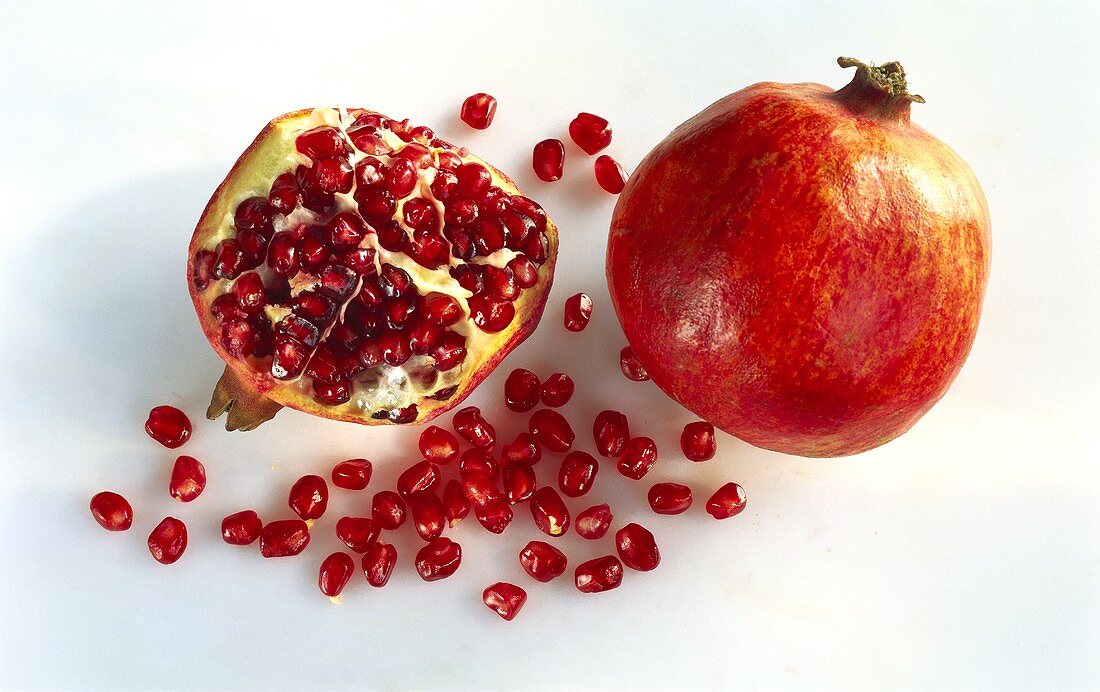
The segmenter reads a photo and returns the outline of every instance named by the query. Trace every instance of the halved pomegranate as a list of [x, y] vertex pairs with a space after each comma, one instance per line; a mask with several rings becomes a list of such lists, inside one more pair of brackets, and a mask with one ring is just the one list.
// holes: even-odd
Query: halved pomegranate
[[465, 150], [435, 137], [432, 131], [367, 110], [319, 108], [288, 113], [270, 122], [239, 159], [205, 208], [188, 249], [188, 285], [203, 331], [227, 367], [216, 388], [207, 415], [213, 419], [228, 411], [227, 430], [249, 430], [270, 419], [283, 405], [327, 418], [367, 424], [423, 423], [456, 406], [537, 326], [551, 285], [557, 249], [557, 228], [538, 204], [524, 196], [508, 176]]

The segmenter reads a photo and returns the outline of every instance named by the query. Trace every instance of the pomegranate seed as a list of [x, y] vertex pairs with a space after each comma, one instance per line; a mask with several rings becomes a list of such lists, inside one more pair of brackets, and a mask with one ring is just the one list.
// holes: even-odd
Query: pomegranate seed
[[331, 473], [332, 482], [337, 487], [348, 490], [363, 490], [368, 486], [372, 473], [372, 463], [366, 459], [356, 458], [341, 462], [334, 466]]
[[489, 453], [481, 449], [473, 448], [462, 453], [459, 465], [460, 476], [464, 479], [474, 475], [481, 475], [491, 478], [495, 478], [499, 469], [498, 461]]
[[288, 502], [291, 509], [302, 519], [306, 521], [319, 519], [327, 509], [328, 497], [328, 490], [326, 482], [320, 475], [306, 475], [297, 480], [290, 490]]
[[650, 379], [647, 371], [645, 367], [631, 348], [628, 346], [623, 348], [620, 354], [620, 364], [623, 374], [629, 379], [636, 381], [645, 381]]
[[471, 444], [482, 449], [492, 448], [496, 440], [494, 427], [485, 421], [477, 407], [471, 406], [459, 410], [453, 417], [452, 424], [456, 432]]
[[506, 621], [510, 621], [514, 619], [526, 601], [527, 595], [523, 589], [516, 585], [505, 582], [498, 582], [484, 589], [483, 596], [484, 603]]
[[647, 437], [637, 437], [630, 439], [618, 461], [617, 468], [622, 475], [635, 480], [639, 480], [646, 475], [657, 459], [657, 448], [655, 442]]
[[531, 496], [530, 503], [532, 515], [537, 528], [544, 533], [552, 537], [558, 537], [565, 534], [570, 522], [569, 512], [559, 494], [550, 486], [542, 486]]
[[311, 169], [303, 174], [313, 188], [323, 194], [346, 193], [352, 189], [354, 178], [354, 171], [346, 159], [340, 158], [327, 158], [316, 161]]
[[440, 472], [438, 466], [427, 460], [413, 464], [398, 477], [397, 484], [397, 490], [402, 497], [407, 498], [415, 494], [432, 491], [440, 482]]
[[154, 559], [163, 564], [172, 564], [180, 558], [187, 546], [187, 532], [185, 524], [180, 520], [173, 517], [166, 517], [153, 529], [148, 538], [148, 548]]
[[710, 498], [706, 504], [706, 511], [714, 518], [720, 520], [729, 518], [741, 513], [745, 508], [747, 500], [745, 492], [741, 486], [736, 483], [730, 482], [720, 487]]
[[560, 414], [550, 409], [540, 409], [533, 414], [529, 421], [529, 431], [540, 445], [554, 452], [565, 452], [569, 450], [575, 438], [575, 434], [567, 420]]
[[175, 499], [181, 502], [189, 502], [200, 496], [206, 485], [206, 474], [204, 466], [196, 458], [182, 454], [176, 460], [174, 464], [169, 487], [169, 493]]
[[599, 116], [590, 113], [580, 112], [569, 124], [569, 134], [574, 143], [588, 154], [592, 155], [607, 147], [611, 143], [612, 132], [607, 120]]
[[356, 148], [365, 153], [373, 155], [387, 155], [392, 152], [380, 135], [376, 133], [375, 129], [370, 127], [364, 127], [362, 128], [355, 128], [347, 130], [349, 137]]
[[484, 506], [491, 502], [503, 500], [503, 496], [491, 477], [481, 474], [471, 474], [462, 479], [462, 489], [465, 496], [475, 508]]
[[451, 479], [445, 486], [442, 495], [442, 501], [448, 526], [452, 528], [468, 515], [470, 510], [470, 504], [463, 491], [461, 482], [456, 479]]
[[338, 538], [351, 550], [358, 553], [365, 553], [378, 539], [382, 527], [374, 520], [369, 518], [344, 516], [338, 520], [335, 527], [335, 532]]
[[213, 274], [215, 278], [235, 279], [245, 267], [245, 258], [244, 253], [237, 239], [224, 239], [214, 249], [215, 257], [213, 268]]
[[566, 555], [561, 551], [550, 544], [543, 541], [534, 540], [528, 543], [519, 553], [519, 560], [522, 567], [531, 577], [540, 582], [548, 582], [564, 574], [568, 563]]
[[458, 186], [458, 192], [462, 195], [474, 199], [480, 199], [492, 184], [492, 177], [489, 171], [482, 165], [472, 162], [462, 163], [456, 171]]
[[372, 501], [372, 517], [382, 529], [395, 530], [403, 524], [406, 518], [406, 504], [403, 498], [396, 492], [385, 490], [375, 494]]
[[506, 300], [513, 301], [520, 296], [520, 289], [516, 284], [510, 270], [496, 267], [489, 265], [485, 265], [483, 274], [487, 293]]
[[104, 491], [92, 496], [90, 503], [90, 510], [96, 521], [105, 529], [109, 531], [126, 531], [132, 526], [133, 516], [132, 508], [128, 501], [119, 494], [108, 491]]
[[336, 314], [336, 305], [327, 297], [311, 291], [301, 293], [292, 300], [292, 308], [295, 313], [315, 325], [320, 326], [326, 326]]
[[171, 406], [163, 405], [152, 408], [145, 424], [145, 429], [149, 436], [167, 448], [174, 449], [183, 445], [191, 436], [192, 426], [188, 417], [180, 410]]
[[442, 343], [431, 352], [432, 357], [435, 361], [434, 366], [435, 370], [445, 371], [457, 366], [465, 360], [467, 353], [465, 346], [465, 337], [455, 332], [449, 331], [444, 334]]
[[552, 182], [561, 179], [563, 173], [564, 155], [564, 146], [559, 139], [546, 139], [536, 144], [533, 149], [532, 162], [533, 169], [540, 180], [547, 182]]
[[502, 469], [502, 483], [505, 495], [510, 504], [515, 504], [526, 501], [532, 497], [536, 487], [536, 479], [534, 469], [528, 464], [510, 462], [505, 464]]
[[363, 556], [361, 564], [368, 583], [373, 587], [381, 588], [386, 585], [396, 564], [398, 555], [395, 546], [378, 541], [371, 546]]
[[[423, 143], [415, 142], [409, 144], [404, 147], [397, 153], [397, 157], [408, 160], [418, 169], [425, 169], [431, 167], [432, 163], [432, 153]], [[427, 132], [432, 132], [428, 129]]]
[[338, 129], [331, 127], [319, 127], [307, 131], [298, 136], [295, 143], [296, 149], [304, 155], [312, 159], [316, 159], [334, 157], [350, 153], [350, 149]]
[[221, 527], [223, 540], [229, 545], [249, 545], [256, 541], [262, 529], [262, 523], [256, 512], [252, 510], [244, 510], [227, 516], [222, 520]]
[[375, 250], [370, 248], [354, 248], [337, 255], [336, 260], [340, 266], [346, 267], [356, 274], [364, 276], [372, 276], [376, 273], [375, 262], [377, 254]]
[[432, 203], [423, 198], [413, 198], [403, 203], [402, 212], [405, 224], [414, 230], [425, 231], [436, 229], [439, 223], [438, 212]]
[[511, 323], [515, 316], [515, 309], [512, 303], [506, 300], [484, 295], [475, 295], [468, 300], [471, 315], [476, 326], [486, 333], [496, 333], [502, 331]]
[[541, 393], [542, 402], [547, 406], [555, 408], [562, 406], [568, 402], [573, 394], [575, 386], [573, 380], [568, 376], [562, 373], [554, 373], [542, 384]]
[[445, 520], [445, 511], [439, 496], [433, 492], [421, 492], [410, 497], [408, 501], [409, 508], [416, 531], [423, 540], [429, 541], [440, 536], [443, 531]]
[[461, 106], [460, 116], [461, 120], [473, 129], [484, 130], [488, 128], [492, 122], [496, 112], [497, 100], [492, 96], [485, 93], [476, 93], [466, 98]]
[[591, 489], [597, 474], [599, 467], [597, 460], [591, 455], [586, 452], [577, 450], [567, 454], [560, 467], [558, 479], [559, 487], [564, 494], [573, 498], [579, 497], [585, 494]]
[[482, 503], [473, 502], [476, 519], [482, 527], [494, 534], [500, 534], [504, 531], [514, 518], [513, 510], [505, 500], [499, 497], [492, 497]]
[[264, 283], [260, 275], [254, 272], [249, 272], [240, 276], [234, 283], [233, 290], [238, 308], [248, 314], [260, 312], [266, 303], [266, 295]]
[[370, 187], [357, 191], [355, 198], [359, 212], [366, 220], [374, 224], [379, 224], [391, 219], [396, 209], [396, 201], [392, 193], [385, 189], [378, 187]]
[[528, 370], [520, 368], [512, 371], [506, 380], [504, 386], [506, 407], [515, 412], [527, 412], [536, 406], [539, 400], [541, 384], [537, 375]]
[[300, 554], [308, 545], [310, 541], [310, 535], [308, 526], [305, 521], [297, 519], [273, 521], [264, 526], [260, 534], [260, 547], [261, 555], [266, 558], [286, 557]]
[[368, 233], [368, 229], [357, 213], [348, 211], [338, 214], [326, 224], [325, 228], [329, 236], [329, 241], [332, 246], [338, 249], [349, 249], [357, 247]]
[[461, 562], [461, 546], [448, 538], [440, 537], [432, 540], [418, 551], [414, 562], [417, 572], [424, 581], [435, 581], [451, 576], [458, 568]]
[[613, 520], [613, 515], [608, 504], [598, 504], [583, 511], [575, 518], [575, 531], [583, 538], [590, 540], [596, 540], [601, 538], [607, 533]]
[[452, 171], [456, 170], [462, 163], [462, 159], [456, 152], [443, 150], [437, 152], [438, 165], [440, 169], [448, 169]]
[[200, 291], [205, 290], [210, 284], [213, 279], [215, 255], [212, 251], [206, 250], [201, 250], [195, 254], [193, 259], [192, 272], [193, 282], [196, 288]]
[[434, 197], [441, 202], [445, 202], [458, 195], [458, 178], [455, 172], [442, 167], [437, 173], [430, 187]]
[[411, 349], [406, 337], [400, 332], [395, 330], [387, 330], [381, 335], [379, 344], [384, 362], [392, 366], [399, 366], [408, 361], [412, 354]]
[[427, 428], [421, 433], [418, 444], [420, 452], [427, 460], [437, 464], [447, 464], [458, 458], [459, 450], [457, 439], [449, 432], [437, 426], [433, 425]]
[[456, 226], [466, 226], [477, 220], [480, 211], [478, 205], [474, 200], [464, 197], [457, 197], [448, 201], [445, 208], [444, 221], [448, 224]]
[[460, 304], [454, 297], [444, 294], [431, 294], [425, 299], [423, 311], [424, 319], [433, 324], [446, 327], [454, 324], [462, 318], [463, 314]]
[[274, 180], [271, 186], [268, 198], [270, 204], [278, 213], [288, 214], [300, 203], [300, 191], [295, 176], [291, 171], [280, 175]]
[[687, 486], [675, 483], [658, 483], [651, 487], [648, 493], [648, 501], [653, 511], [658, 514], [669, 515], [674, 515], [682, 513], [689, 509], [692, 503], [692, 496], [691, 489]]
[[626, 173], [620, 164], [608, 155], [601, 155], [594, 162], [594, 173], [597, 182], [602, 189], [611, 194], [619, 194], [624, 189], [627, 177]]
[[660, 555], [653, 536], [648, 530], [636, 523], [630, 523], [616, 532], [616, 546], [618, 554], [626, 566], [637, 571], [649, 571], [655, 569], [660, 561]]
[[623, 567], [619, 559], [613, 556], [604, 556], [587, 561], [579, 565], [575, 571], [575, 584], [577, 589], [583, 593], [597, 593], [617, 588], [621, 583], [623, 572]]
[[537, 463], [541, 458], [541, 448], [530, 433], [520, 432], [512, 443], [502, 447], [501, 456], [502, 461], [530, 465]]
[[346, 586], [355, 570], [355, 563], [352, 557], [346, 553], [336, 552], [328, 556], [320, 565], [318, 583], [320, 591], [326, 596], [333, 598], [339, 595]]
[[680, 438], [681, 449], [687, 458], [697, 462], [709, 460], [715, 456], [716, 448], [715, 431], [713, 425], [704, 421], [691, 422], [685, 426]]
[[611, 410], [605, 410], [596, 415], [593, 427], [593, 435], [598, 453], [606, 457], [617, 457], [623, 452], [629, 439], [629, 430], [627, 418], [622, 413]]
[[593, 305], [591, 298], [586, 293], [578, 293], [568, 298], [565, 304], [564, 321], [565, 328], [572, 332], [579, 332], [584, 330], [590, 321]]
[[528, 258], [522, 255], [518, 255], [508, 262], [507, 266], [512, 272], [516, 285], [522, 289], [534, 286], [538, 280], [538, 269], [534, 263]]
[[256, 343], [256, 335], [252, 325], [247, 320], [233, 317], [229, 319], [223, 324], [220, 342], [224, 349], [233, 357], [242, 359], [247, 357], [253, 353]]

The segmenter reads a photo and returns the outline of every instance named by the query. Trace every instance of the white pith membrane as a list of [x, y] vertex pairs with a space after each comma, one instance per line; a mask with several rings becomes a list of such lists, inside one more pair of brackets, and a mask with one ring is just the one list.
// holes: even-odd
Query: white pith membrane
[[[312, 378], [305, 372], [288, 380], [271, 377], [273, 356], [249, 356], [243, 360], [253, 372], [264, 374], [274, 386], [314, 400], [338, 416], [391, 417], [428, 397], [446, 400], [471, 372], [509, 340], [518, 320], [525, 319], [536, 292], [545, 285], [552, 266], [548, 223], [541, 240], [549, 259], [540, 265], [537, 261], [538, 279], [534, 286], [522, 289], [512, 302], [516, 314], [509, 326], [495, 334], [482, 331], [472, 321], [468, 300], [473, 294], [451, 276], [449, 269], [465, 264], [488, 265], [502, 269], [521, 252], [507, 247], [465, 260], [448, 254], [448, 262], [433, 270], [420, 264], [408, 255], [383, 248], [373, 225], [363, 222], [370, 230], [358, 246], [376, 252], [373, 281], [380, 277], [383, 263], [407, 271], [415, 291], [422, 297], [438, 292], [455, 298], [463, 311], [462, 319], [444, 329], [464, 336], [467, 355], [463, 362], [447, 370], [437, 370], [434, 356], [413, 354], [403, 365], [384, 364], [363, 371], [351, 380], [351, 393], [346, 403], [328, 404], [315, 398]], [[307, 116], [274, 123], [276, 130], [253, 156], [255, 162], [244, 179], [229, 178], [213, 217], [200, 223], [200, 242], [192, 246], [192, 260], [202, 251], [215, 252], [222, 240], [237, 237], [233, 216], [239, 204], [252, 197], [267, 198], [273, 181], [282, 173], [293, 173], [300, 165], [313, 166], [312, 160], [295, 149], [296, 138], [304, 132], [325, 126], [339, 129], [351, 153], [346, 157], [351, 167], [370, 156], [389, 166], [399, 158], [398, 152], [409, 144], [387, 127], [376, 130], [392, 154], [366, 154], [353, 146], [347, 132], [356, 119], [372, 111], [317, 108]], [[438, 172], [438, 153], [446, 151], [484, 167], [492, 175], [492, 184], [511, 197], [523, 194], [490, 165], [465, 151], [435, 139], [425, 146], [432, 152], [433, 166], [417, 169], [418, 183], [411, 194], [398, 200], [392, 217], [411, 239], [414, 230], [404, 222], [404, 204], [415, 198], [427, 199], [435, 208], [438, 217], [434, 232], [440, 234], [444, 226], [445, 206], [429, 189]], [[273, 235], [302, 226], [322, 226], [339, 213], [358, 211], [354, 178], [351, 191], [335, 194], [335, 208], [319, 214], [300, 203], [288, 214], [273, 215]], [[291, 299], [276, 305], [264, 305], [263, 313], [273, 330], [291, 311], [291, 301], [302, 293], [319, 287], [318, 276], [300, 270], [288, 279]], [[348, 298], [337, 302], [337, 317], [321, 329], [315, 352], [343, 321], [349, 305], [358, 299], [365, 278], [359, 276]], [[218, 322], [208, 311], [216, 298], [232, 292], [236, 278], [215, 278], [197, 294], [211, 321]], [[264, 259], [258, 266], [243, 269], [238, 276], [256, 271], [268, 287], [280, 279]], [[399, 422], [412, 422], [420, 417], [414, 410]]]

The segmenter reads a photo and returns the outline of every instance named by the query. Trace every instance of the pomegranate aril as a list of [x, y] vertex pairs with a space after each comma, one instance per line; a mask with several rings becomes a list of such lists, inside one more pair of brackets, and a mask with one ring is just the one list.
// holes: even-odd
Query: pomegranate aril
[[506, 498], [512, 505], [529, 500], [536, 489], [536, 478], [534, 470], [529, 464], [510, 462], [505, 464], [502, 469], [502, 484]]
[[491, 95], [479, 92], [468, 97], [464, 100], [460, 112], [460, 117], [462, 121], [472, 128], [480, 130], [488, 129], [495, 115], [497, 100]]
[[517, 286], [521, 288], [528, 288], [535, 285], [538, 280], [538, 270], [536, 266], [530, 259], [523, 255], [518, 255], [508, 262], [507, 266], [511, 271]]
[[566, 571], [568, 563], [566, 555], [560, 550], [546, 542], [536, 540], [528, 543], [519, 553], [519, 560], [522, 567], [531, 577], [540, 582], [548, 582], [562, 575]]
[[312, 159], [317, 159], [340, 156], [351, 152], [341, 133], [338, 129], [326, 126], [312, 129], [305, 132], [298, 136], [295, 142], [296, 149], [304, 155]]
[[448, 169], [453, 172], [455, 170], [462, 164], [462, 159], [456, 152], [452, 151], [443, 150], [436, 153], [439, 169]]
[[510, 621], [514, 619], [526, 601], [527, 595], [523, 589], [516, 585], [505, 582], [498, 582], [483, 590], [483, 603], [506, 621]]
[[334, 552], [322, 561], [319, 570], [318, 585], [321, 592], [326, 596], [333, 598], [339, 595], [346, 586], [355, 570], [355, 563], [352, 557], [346, 553], [340, 552]]
[[339, 193], [346, 193], [352, 190], [354, 179], [354, 171], [347, 160], [343, 158], [327, 158], [316, 161], [308, 173], [303, 173], [309, 181], [308, 187], [324, 195]]
[[573, 498], [582, 496], [590, 490], [598, 473], [599, 465], [596, 459], [586, 452], [577, 450], [566, 455], [559, 469], [558, 482], [559, 487], [564, 494]]
[[655, 513], [665, 515], [674, 515], [682, 513], [688, 510], [692, 503], [692, 495], [690, 487], [680, 484], [668, 482], [655, 484], [648, 492], [648, 502]]
[[462, 453], [459, 468], [460, 474], [462, 478], [475, 475], [482, 475], [493, 479], [497, 474], [499, 469], [499, 465], [496, 459], [489, 453], [481, 449], [473, 448]]
[[288, 503], [291, 509], [302, 519], [307, 521], [319, 519], [323, 515], [327, 508], [329, 494], [326, 482], [320, 475], [304, 475], [294, 483], [289, 494]]
[[490, 172], [483, 166], [477, 163], [469, 162], [461, 164], [456, 171], [459, 194], [474, 199], [480, 199], [492, 184], [492, 178]]
[[206, 472], [201, 462], [191, 456], [181, 455], [176, 460], [173, 467], [169, 488], [170, 495], [175, 499], [181, 502], [189, 502], [200, 496], [206, 485]]
[[408, 199], [403, 205], [402, 212], [405, 224], [414, 230], [426, 231], [436, 229], [439, 223], [438, 212], [432, 203], [423, 198]]
[[477, 407], [471, 406], [459, 410], [453, 417], [452, 424], [456, 432], [472, 445], [484, 449], [492, 448], [496, 440], [494, 427], [483, 418], [480, 411]]
[[468, 300], [471, 315], [476, 326], [486, 333], [497, 333], [507, 328], [515, 316], [515, 309], [512, 303], [506, 300], [484, 295], [475, 295]]
[[372, 518], [382, 528], [388, 530], [396, 530], [406, 521], [406, 504], [403, 498], [396, 492], [385, 490], [375, 494], [372, 501]]
[[275, 211], [282, 214], [289, 214], [298, 204], [300, 200], [300, 192], [295, 175], [291, 171], [280, 175], [272, 182], [268, 197], [268, 202]]
[[205, 290], [210, 284], [214, 277], [214, 270], [215, 256], [214, 252], [207, 250], [201, 250], [195, 254], [192, 264], [192, 280], [195, 287], [200, 291]]
[[597, 182], [602, 189], [611, 194], [619, 194], [624, 189], [627, 177], [626, 172], [619, 163], [609, 156], [601, 155], [594, 161], [594, 173]]
[[612, 131], [607, 120], [599, 116], [589, 113], [581, 112], [571, 121], [568, 128], [570, 136], [574, 143], [588, 154], [592, 155], [607, 147], [611, 143]]
[[300, 266], [298, 255], [297, 241], [290, 232], [281, 232], [274, 235], [269, 245], [267, 262], [273, 272], [278, 275], [289, 278], [298, 273]]
[[342, 250], [357, 247], [368, 233], [368, 229], [358, 214], [349, 211], [340, 213], [328, 222], [325, 227], [329, 237], [329, 243], [335, 248]]
[[163, 405], [152, 408], [145, 424], [145, 429], [148, 435], [167, 448], [174, 449], [180, 447], [190, 438], [192, 431], [192, 426], [188, 417], [180, 409], [167, 405]]
[[564, 319], [564, 325], [566, 329], [572, 332], [579, 332], [584, 330], [590, 321], [593, 305], [591, 298], [586, 293], [578, 293], [568, 298], [565, 304]]
[[569, 512], [559, 494], [551, 486], [544, 486], [536, 491], [531, 497], [530, 504], [532, 515], [537, 528], [544, 533], [552, 537], [558, 537], [565, 534], [570, 524]]
[[331, 383], [327, 383], [315, 380], [313, 383], [314, 399], [321, 403], [336, 406], [350, 401], [351, 387], [351, 383], [346, 380], [340, 380]]
[[254, 510], [244, 510], [227, 516], [221, 521], [221, 529], [223, 540], [229, 545], [249, 545], [256, 541], [262, 531], [262, 521]]
[[495, 483], [492, 476], [482, 473], [463, 474], [462, 485], [463, 494], [475, 508], [484, 506], [492, 502], [503, 500], [503, 495]]
[[277, 341], [290, 340], [310, 348], [316, 345], [320, 337], [320, 332], [315, 324], [296, 314], [292, 313], [282, 319], [277, 325], [275, 331]]
[[646, 475], [657, 459], [657, 448], [655, 443], [652, 439], [643, 436], [630, 439], [619, 458], [617, 468], [622, 475], [635, 480], [639, 480]]
[[308, 526], [305, 521], [298, 519], [273, 521], [264, 526], [260, 533], [260, 551], [262, 556], [266, 558], [286, 557], [300, 554], [308, 545], [310, 541], [310, 535]]
[[574, 393], [575, 386], [573, 380], [568, 376], [562, 373], [554, 373], [542, 384], [541, 391], [541, 398], [544, 405], [555, 408], [562, 406], [568, 402]]
[[471, 264], [463, 264], [450, 269], [451, 276], [458, 282], [460, 286], [474, 294], [482, 293], [484, 290], [484, 281], [482, 275], [482, 269], [480, 266]]
[[385, 141], [377, 132], [375, 128], [371, 127], [348, 129], [348, 136], [355, 148], [367, 154], [374, 155], [389, 155], [392, 151]]
[[372, 276], [376, 273], [375, 265], [376, 251], [370, 248], [355, 248], [337, 255], [335, 258], [337, 264], [347, 268], [359, 275], [364, 276]]
[[718, 520], [727, 519], [741, 513], [745, 508], [747, 500], [745, 492], [741, 486], [736, 483], [730, 482], [720, 487], [708, 500], [705, 507], [708, 514]]
[[541, 458], [541, 448], [530, 433], [522, 432], [517, 434], [512, 443], [503, 446], [501, 450], [501, 461], [531, 465], [537, 463]]
[[173, 517], [166, 517], [153, 529], [148, 538], [148, 548], [154, 559], [163, 564], [172, 564], [178, 560], [186, 549], [188, 540], [186, 526], [181, 520]]
[[391, 299], [385, 308], [386, 322], [391, 329], [402, 330], [411, 322], [417, 311], [417, 301], [415, 296], [411, 295], [404, 295], [397, 298]]
[[379, 280], [379, 286], [385, 296], [392, 299], [403, 295], [413, 287], [413, 283], [411, 277], [405, 270], [390, 264], [382, 264]]
[[515, 282], [510, 270], [496, 267], [489, 265], [485, 265], [483, 274], [486, 292], [490, 295], [510, 301], [514, 301], [520, 294], [520, 288]]
[[[359, 212], [369, 223], [380, 224], [391, 219], [396, 209], [396, 201], [393, 194], [386, 189], [378, 187], [371, 187], [356, 191], [355, 198]], [[381, 240], [381, 231], [378, 236]]]
[[257, 266], [262, 263], [266, 256], [271, 231], [270, 230], [265, 233], [251, 229], [238, 232], [237, 239], [241, 250], [245, 258], [245, 264], [248, 266]]
[[109, 491], [104, 491], [92, 496], [90, 503], [90, 511], [97, 522], [105, 529], [109, 531], [126, 531], [132, 526], [133, 518], [132, 508], [128, 501], [119, 494]]
[[623, 572], [623, 566], [619, 559], [613, 556], [604, 556], [587, 561], [577, 566], [575, 570], [575, 587], [583, 593], [597, 593], [617, 588], [621, 583]]
[[436, 269], [448, 263], [450, 248], [434, 222], [428, 230], [414, 230], [413, 236], [406, 249], [406, 253], [421, 266], [431, 269]]
[[504, 388], [506, 406], [512, 411], [522, 413], [530, 410], [537, 405], [540, 397], [541, 384], [537, 375], [527, 369], [517, 368], [511, 372], [505, 381]]
[[431, 167], [433, 162], [431, 151], [423, 143], [417, 142], [406, 144], [396, 155], [398, 158], [407, 160], [419, 169], [425, 169]]
[[631, 348], [628, 346], [622, 349], [620, 353], [620, 366], [624, 376], [634, 381], [645, 381], [651, 379], [644, 365]]
[[439, 468], [430, 461], [425, 460], [412, 465], [397, 478], [397, 490], [401, 496], [407, 498], [418, 493], [431, 491], [439, 484], [441, 476]]
[[567, 420], [560, 414], [550, 409], [540, 409], [531, 416], [528, 426], [530, 432], [541, 446], [551, 451], [561, 453], [569, 450], [575, 438], [575, 434]]
[[398, 424], [405, 424], [414, 422], [418, 415], [418, 408], [416, 404], [411, 404], [405, 407], [397, 409], [392, 409], [386, 412], [386, 417], [391, 423]]
[[459, 187], [457, 174], [452, 170], [444, 169], [440, 169], [437, 173], [430, 187], [433, 196], [438, 200], [445, 203], [449, 200], [458, 195], [458, 191]]
[[447, 224], [451, 224], [457, 226], [466, 226], [476, 221], [479, 215], [479, 207], [475, 201], [466, 197], [457, 197], [448, 201], [445, 206], [444, 220]]
[[451, 576], [460, 566], [462, 553], [460, 545], [445, 537], [440, 537], [432, 540], [418, 551], [414, 563], [417, 572], [424, 581], [435, 581]]
[[451, 433], [437, 426], [433, 425], [427, 428], [421, 433], [418, 443], [419, 450], [426, 460], [438, 464], [447, 464], [457, 459], [459, 452], [458, 441]]
[[265, 197], [255, 196], [246, 199], [237, 206], [234, 213], [234, 226], [239, 233], [246, 230], [255, 230], [270, 233], [272, 217], [276, 212]]
[[680, 438], [681, 449], [687, 459], [698, 462], [708, 460], [714, 457], [716, 450], [715, 430], [712, 424], [703, 421], [698, 421], [687, 424], [684, 428]]
[[442, 495], [442, 501], [448, 526], [454, 527], [469, 514], [470, 504], [463, 491], [461, 482], [456, 479], [452, 479], [446, 483]]
[[418, 180], [415, 164], [405, 159], [398, 159], [392, 163], [387, 171], [383, 185], [395, 198], [399, 199], [409, 196], [416, 187]]
[[295, 341], [289, 340], [276, 340], [271, 370], [271, 374], [275, 379], [286, 380], [298, 377], [305, 369], [311, 354], [309, 348]]
[[252, 325], [247, 319], [238, 317], [230, 317], [223, 323], [220, 338], [220, 343], [227, 353], [234, 358], [243, 359], [253, 354], [256, 344], [256, 333]]
[[649, 571], [655, 569], [660, 561], [660, 555], [652, 533], [638, 524], [631, 522], [616, 532], [616, 547], [618, 554], [626, 566], [637, 571]]
[[254, 272], [249, 272], [240, 276], [234, 283], [233, 290], [237, 305], [244, 312], [250, 314], [260, 312], [266, 303], [266, 295], [264, 283], [260, 275]]
[[302, 291], [292, 301], [291, 306], [294, 313], [320, 327], [325, 327], [336, 315], [336, 305], [330, 298], [313, 291]]
[[396, 564], [398, 555], [395, 546], [378, 541], [371, 546], [363, 556], [361, 563], [368, 583], [373, 587], [384, 587], [388, 581]]
[[392, 329], [388, 329], [382, 333], [379, 339], [379, 343], [383, 360], [386, 364], [396, 367], [402, 365], [410, 359], [412, 355], [411, 347], [406, 336], [400, 332]]
[[590, 540], [596, 540], [602, 538], [608, 531], [613, 520], [613, 515], [608, 504], [598, 504], [579, 513], [575, 519], [574, 526], [576, 533], [583, 538]]
[[488, 256], [505, 247], [507, 240], [507, 231], [501, 220], [489, 218], [481, 218], [472, 226], [473, 232], [472, 239], [475, 255]]
[[214, 250], [215, 256], [213, 268], [213, 274], [215, 278], [226, 279], [234, 279], [245, 269], [246, 259], [243, 251], [236, 239], [229, 238], [221, 241]]
[[509, 247], [514, 249], [521, 248], [526, 240], [538, 233], [535, 221], [523, 213], [516, 210], [508, 210], [502, 214], [500, 220], [507, 231], [508, 238], [507, 243]]
[[441, 326], [449, 326], [459, 321], [462, 317], [462, 310], [460, 305], [454, 297], [444, 294], [435, 293], [425, 298], [422, 312], [424, 319], [433, 324]]
[[445, 511], [441, 500], [435, 492], [422, 492], [411, 496], [408, 500], [409, 508], [415, 529], [420, 537], [424, 540], [429, 541], [440, 536], [443, 532], [445, 521]]
[[564, 146], [560, 140], [551, 138], [539, 142], [533, 147], [532, 162], [533, 169], [539, 179], [546, 182], [558, 181], [562, 176], [564, 161]]
[[475, 516], [480, 525], [488, 531], [497, 535], [504, 531], [514, 518], [513, 510], [503, 498], [492, 498], [482, 504], [474, 503], [474, 510]]
[[373, 519], [360, 517], [349, 517], [345, 516], [338, 520], [335, 527], [335, 532], [338, 538], [351, 550], [358, 553], [365, 553], [378, 539], [381, 528]]
[[431, 355], [435, 361], [434, 368], [440, 371], [445, 371], [456, 367], [465, 360], [467, 353], [465, 346], [466, 340], [462, 335], [452, 331], [446, 331], [443, 337], [442, 343], [431, 351]]

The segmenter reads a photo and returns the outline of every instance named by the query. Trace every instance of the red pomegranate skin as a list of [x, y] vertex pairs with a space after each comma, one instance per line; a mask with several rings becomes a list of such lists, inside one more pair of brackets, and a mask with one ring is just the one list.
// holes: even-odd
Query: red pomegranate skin
[[[904, 73], [896, 62], [874, 68], [842, 58], [841, 65], [858, 67], [851, 85], [836, 91], [819, 84], [758, 83], [725, 97], [673, 131], [639, 166], [619, 199], [611, 223], [606, 267], [612, 301], [629, 342], [660, 389], [705, 420], [755, 446], [808, 457], [836, 457], [872, 449], [904, 433], [945, 394], [973, 344], [990, 267], [990, 221], [983, 193], [969, 166], [947, 146], [909, 120], [911, 102], [924, 100], [904, 91]], [[892, 92], [889, 81], [900, 79], [900, 87]]]

